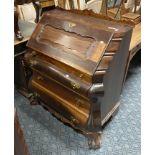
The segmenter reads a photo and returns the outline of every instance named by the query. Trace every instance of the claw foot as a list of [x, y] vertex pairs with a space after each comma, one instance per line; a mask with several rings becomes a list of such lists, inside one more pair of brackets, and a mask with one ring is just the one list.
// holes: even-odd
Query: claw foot
[[101, 146], [101, 134], [97, 134], [99, 133], [95, 134], [97, 133], [90, 135], [88, 139], [88, 145], [90, 149], [99, 149]]

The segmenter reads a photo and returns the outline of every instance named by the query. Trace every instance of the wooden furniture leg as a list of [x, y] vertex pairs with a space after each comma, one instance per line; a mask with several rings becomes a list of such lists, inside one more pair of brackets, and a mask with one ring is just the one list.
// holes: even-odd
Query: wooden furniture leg
[[41, 5], [39, 1], [34, 1], [32, 2], [35, 8], [36, 12], [36, 16], [35, 23], [38, 23], [39, 21], [39, 19], [41, 14], [42, 8], [41, 10]]
[[102, 14], [106, 16], [107, 14], [107, 2], [108, 4], [107, 0], [102, 0], [101, 12], [100, 10], [101, 14]]
[[101, 147], [101, 133], [91, 133], [90, 135], [89, 133], [88, 141], [88, 145], [90, 149], [97, 149]]
[[39, 105], [38, 94], [37, 93], [33, 93], [31, 94], [30, 94], [28, 98], [29, 98], [31, 106], [32, 105]]

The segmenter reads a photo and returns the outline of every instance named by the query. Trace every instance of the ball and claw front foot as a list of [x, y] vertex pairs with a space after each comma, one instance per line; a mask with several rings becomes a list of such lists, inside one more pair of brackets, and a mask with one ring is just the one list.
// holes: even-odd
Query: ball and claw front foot
[[29, 97], [30, 104], [33, 105], [38, 105], [39, 103], [37, 96], [37, 94], [31, 94]]
[[99, 149], [101, 146], [101, 135], [99, 134], [100, 135], [96, 135], [92, 138], [88, 138], [88, 145], [90, 149]]

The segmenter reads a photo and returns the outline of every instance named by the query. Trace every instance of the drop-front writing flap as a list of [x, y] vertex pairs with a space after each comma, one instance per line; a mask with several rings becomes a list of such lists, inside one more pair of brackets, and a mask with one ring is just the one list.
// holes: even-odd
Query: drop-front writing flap
[[[99, 28], [92, 26], [86, 22], [85, 23], [81, 22], [80, 22], [80, 18], [82, 18], [82, 15], [79, 15], [79, 21], [74, 20], [74, 15], [68, 12], [68, 16], [63, 18], [60, 16], [53, 15], [52, 12], [51, 12], [44, 15], [39, 23], [36, 28], [29, 42], [28, 43], [28, 47], [32, 48], [32, 49], [42, 53], [54, 59], [83, 72], [89, 75], [93, 75], [94, 72], [104, 53], [112, 37], [113, 33], [102, 28]], [[60, 13], [61, 15], [61, 10]]]
[[39, 35], [37, 38], [39, 43], [43, 44], [47, 44], [51, 45], [51, 46], [64, 51], [65, 52], [77, 54], [77, 56], [82, 56], [80, 57], [87, 58], [88, 60], [89, 54], [85, 55], [87, 50], [91, 47], [91, 45], [94, 41], [94, 39], [92, 38], [83, 37], [74, 33], [67, 32], [63, 30], [54, 28], [49, 25], [45, 25], [43, 30]]

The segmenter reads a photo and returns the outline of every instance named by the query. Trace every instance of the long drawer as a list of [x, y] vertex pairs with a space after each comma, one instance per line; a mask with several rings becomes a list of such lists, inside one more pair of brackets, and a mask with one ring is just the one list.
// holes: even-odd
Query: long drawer
[[81, 96], [85, 97], [83, 98], [88, 98], [88, 92], [92, 84], [85, 81], [81, 78], [76, 77], [74, 74], [70, 73], [68, 73], [62, 69], [56, 66], [50, 62], [50, 63], [45, 60], [38, 57], [36, 57], [33, 59], [33, 63], [34, 62], [32, 67], [33, 69], [34, 70], [41, 73], [45, 76], [46, 76], [51, 79], [51, 78], [68, 89], [71, 89], [69, 90], [73, 91]]
[[30, 89], [39, 94], [39, 98], [45, 102], [48, 106], [55, 110], [70, 121], [73, 121], [76, 125], [85, 126], [88, 120], [90, 111], [90, 105], [89, 101], [85, 99], [73, 92], [69, 90], [62, 86], [54, 80], [50, 79], [47, 77], [36, 71], [32, 72], [34, 73], [32, 78], [30, 82]]

